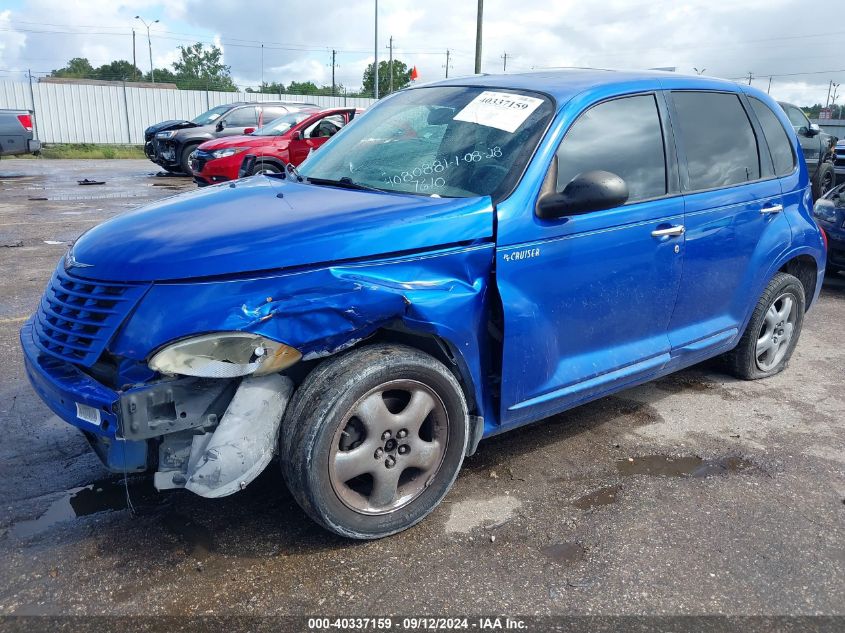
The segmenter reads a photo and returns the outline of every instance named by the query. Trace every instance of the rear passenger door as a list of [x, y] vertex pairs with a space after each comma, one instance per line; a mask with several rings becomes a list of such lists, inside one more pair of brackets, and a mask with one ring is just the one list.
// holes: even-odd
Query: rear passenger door
[[718, 348], [727, 349], [734, 342], [756, 301], [757, 287], [761, 273], [789, 242], [790, 229], [783, 212], [783, 201], [780, 184], [775, 175], [766, 140], [745, 96], [730, 92], [672, 91], [668, 96], [679, 157], [681, 185], [684, 192], [686, 240], [683, 272], [677, 302], [668, 328], [674, 356], [694, 362], [694, 357], [711, 355]]

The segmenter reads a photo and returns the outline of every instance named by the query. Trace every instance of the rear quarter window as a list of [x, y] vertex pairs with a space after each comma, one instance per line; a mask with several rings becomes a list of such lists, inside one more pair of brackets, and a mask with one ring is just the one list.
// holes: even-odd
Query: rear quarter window
[[774, 165], [775, 174], [780, 177], [793, 172], [796, 163], [792, 143], [786, 131], [778, 118], [766, 104], [754, 97], [749, 97], [749, 101], [759, 121], [767, 141]]
[[760, 165], [756, 139], [752, 125], [738, 95], [731, 93], [705, 92], [672, 92], [677, 122], [676, 126], [686, 154], [689, 179], [688, 189], [693, 191], [731, 186], [760, 179]]

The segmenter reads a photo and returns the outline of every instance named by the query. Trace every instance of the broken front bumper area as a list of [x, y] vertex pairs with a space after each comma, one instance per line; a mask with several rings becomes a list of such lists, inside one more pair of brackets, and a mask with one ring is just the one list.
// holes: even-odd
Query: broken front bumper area
[[34, 344], [31, 320], [25, 324], [20, 334], [28, 377], [37, 394], [60, 418], [81, 429], [107, 468], [120, 473], [145, 471], [156, 461], [155, 485], [159, 489], [186, 488], [204, 497], [225, 496], [243, 488], [262, 471], [270, 461], [276, 448], [279, 426], [293, 388], [292, 380], [279, 374], [231, 380], [188, 378], [167, 379], [119, 391], [112, 390], [73, 365], [42, 353]]

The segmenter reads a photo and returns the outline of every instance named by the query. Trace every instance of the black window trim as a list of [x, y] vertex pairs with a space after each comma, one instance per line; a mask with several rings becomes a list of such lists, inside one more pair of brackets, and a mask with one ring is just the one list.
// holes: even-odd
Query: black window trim
[[[799, 164], [792, 136], [790, 134], [790, 130], [786, 129], [774, 110], [764, 101], [753, 95], [745, 95], [748, 100], [749, 109], [753, 114], [753, 121], [760, 127], [762, 139], [764, 137], [769, 157], [772, 164], [772, 171], [776, 179], [792, 177], [799, 171]], [[792, 156], [793, 165], [791, 171], [778, 175], [775, 169], [773, 157], [771, 154], [771, 149], [768, 145], [768, 140], [762, 128], [762, 124], [759, 120], [750, 99], [754, 99], [769, 110], [775, 118], [777, 122], [785, 132], [789, 145]], [[778, 102], [778, 108], [783, 108]], [[790, 129], [792, 128], [790, 123]]]
[[[681, 177], [681, 194], [688, 195], [725, 190], [778, 179], [786, 176], [775, 176], [773, 167], [771, 176], [763, 176], [761, 138], [771, 161], [771, 156], [763, 134], [755, 115], [749, 112], [752, 108], [746, 100], [746, 95], [742, 92], [736, 92], [728, 90], [717, 90], [697, 88], [668, 89], [668, 93], [694, 92], [700, 93], [733, 95], [737, 97], [748, 119], [755, 137], [758, 155], [758, 168], [761, 176], [757, 179], [728, 185], [699, 189], [690, 189], [688, 163], [683, 139], [678, 134], [675, 138], [677, 147], [679, 166]], [[671, 117], [674, 121], [679, 119], [671, 94], [667, 94], [667, 102]]]
[[[555, 148], [552, 160], [547, 172], [542, 189], [546, 190], [549, 184], [553, 184], [552, 188], [557, 191], [558, 150], [565, 141], [570, 131], [583, 115], [594, 108], [609, 102], [622, 99], [641, 96], [653, 96], [655, 103], [663, 142], [664, 152], [665, 184], [666, 192], [661, 195], [626, 202], [617, 209], [676, 197], [682, 195], [679, 177], [679, 163], [676, 150], [670, 114], [667, 108], [666, 100], [661, 89], [656, 88], [627, 93], [617, 94], [598, 101], [581, 110], [569, 125]], [[543, 194], [542, 190], [538, 197], [538, 203]]]

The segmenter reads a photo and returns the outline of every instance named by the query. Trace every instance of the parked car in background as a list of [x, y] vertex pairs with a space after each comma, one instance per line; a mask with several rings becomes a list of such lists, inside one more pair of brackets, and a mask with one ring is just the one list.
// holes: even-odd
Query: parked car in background
[[828, 245], [827, 266], [827, 272], [834, 274], [845, 271], [845, 183], [829, 191], [814, 204], [814, 216], [817, 223], [826, 236]]
[[572, 70], [521, 75], [476, 75], [405, 89], [379, 102], [303, 163], [297, 173], [261, 175], [169, 198], [117, 216], [83, 234], [58, 263], [37, 310], [19, 334], [33, 388], [58, 416], [81, 429], [108, 467], [122, 473], [153, 470], [157, 489], [183, 488], [210, 499], [243, 491], [277, 454], [291, 495], [316, 523], [347, 538], [372, 539], [394, 534], [419, 522], [440, 503], [480, 441], [714, 357], [740, 379], [761, 379], [784, 371], [799, 339], [806, 312], [818, 299], [825, 262], [825, 244], [808, 203], [809, 178], [795, 133], [775, 100], [749, 85], [666, 73]]
[[190, 155], [201, 143], [216, 138], [239, 135], [253, 131], [265, 123], [285, 114], [305, 108], [316, 108], [316, 105], [297, 102], [269, 102], [239, 102], [217, 106], [200, 115], [191, 121], [177, 120], [166, 121], [148, 127], [145, 131], [145, 152], [149, 159], [169, 171], [191, 174]]
[[40, 152], [41, 146], [40, 141], [34, 138], [34, 115], [32, 111], [26, 110], [0, 109], [0, 156], [17, 155], [31, 153], [36, 154]]
[[827, 133], [817, 124], [811, 123], [803, 111], [798, 107], [792, 104], [784, 102], [778, 102], [786, 113], [793, 128], [800, 142], [801, 149], [804, 156], [811, 179], [813, 200], [817, 199], [834, 187], [836, 178], [834, 167], [834, 147], [838, 138]]
[[836, 180], [836, 184], [841, 184], [844, 179], [845, 181], [845, 140], [838, 140], [835, 145], [833, 158], [834, 162], [834, 169]]
[[[323, 110], [304, 109], [298, 112], [286, 114], [248, 135], [222, 138], [206, 142], [199, 146], [192, 156], [191, 166], [196, 183], [200, 186], [222, 182], [257, 173], [281, 173], [287, 164], [297, 166], [314, 150], [318, 148], [349, 122], [360, 111], [355, 108], [348, 107]], [[241, 174], [240, 169], [245, 155], [254, 156], [248, 173]]]

